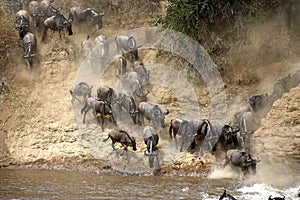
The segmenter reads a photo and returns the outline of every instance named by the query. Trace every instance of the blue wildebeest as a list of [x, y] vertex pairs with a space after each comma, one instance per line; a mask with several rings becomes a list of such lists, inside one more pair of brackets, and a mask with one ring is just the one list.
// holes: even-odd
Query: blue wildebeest
[[180, 119], [173, 119], [175, 120], [171, 120], [169, 130], [170, 137], [172, 138], [172, 133], [173, 133], [176, 146], [177, 149], [178, 143], [177, 144], [176, 134], [181, 135], [182, 143], [181, 142], [180, 152], [181, 152], [185, 143], [189, 143], [189, 150], [191, 148], [190, 144], [191, 145], [194, 139], [194, 135], [193, 130], [191, 125], [188, 121]]
[[127, 62], [125, 58], [121, 55], [116, 55], [116, 57], [115, 55], [113, 59], [113, 63], [115, 70], [115, 76], [119, 78], [122, 78], [125, 74], [127, 71]]
[[98, 29], [101, 29], [102, 27], [102, 18], [104, 15], [104, 13], [97, 13], [94, 9], [90, 8], [82, 9], [79, 7], [71, 7], [69, 11], [69, 19], [75, 20], [74, 21], [74, 23], [92, 22], [92, 25], [96, 25]]
[[273, 199], [271, 194], [268, 199], [269, 200], [285, 200], [285, 196], [281, 197], [273, 197]]
[[85, 106], [81, 109], [81, 114], [84, 114], [83, 119], [83, 123], [85, 123], [86, 114], [91, 108], [95, 118], [97, 119], [98, 123], [100, 123], [98, 117], [97, 118], [97, 113], [100, 113], [101, 115], [101, 125], [103, 132], [104, 130], [104, 126], [103, 128], [104, 120], [104, 116], [108, 116], [107, 115], [111, 116], [113, 123], [116, 123], [110, 107], [107, 103], [107, 102], [95, 99], [94, 97], [88, 97], [86, 100]]
[[118, 100], [117, 95], [114, 90], [114, 89], [106, 85], [100, 85], [98, 89], [96, 91], [97, 94], [96, 95], [99, 101], [100, 100], [105, 101], [109, 106], [112, 110], [112, 114], [113, 114], [115, 120], [117, 120], [119, 111], [118, 103], [117, 100]]
[[134, 98], [130, 96], [123, 92], [122, 92], [118, 94], [118, 100], [117, 100], [119, 107], [120, 112], [123, 109], [121, 108], [125, 108], [125, 109], [130, 116], [134, 124], [137, 124], [137, 119], [138, 111]]
[[124, 53], [128, 53], [129, 55], [129, 60], [132, 64], [139, 59], [138, 52], [138, 48], [141, 46], [137, 46], [137, 44], [135, 39], [133, 36], [119, 35], [115, 37], [116, 46], [116, 50], [119, 55], [120, 51], [124, 54]]
[[277, 81], [274, 86], [273, 93], [273, 94], [276, 98], [280, 98], [284, 93], [289, 91], [292, 88], [297, 86], [300, 82], [300, 70], [297, 70], [292, 73], [289, 74], [285, 77], [283, 77], [278, 80]]
[[53, 1], [55, 0], [42, 0], [40, 4], [40, 7], [42, 12], [46, 18], [48, 18], [57, 14], [61, 14], [60, 13], [61, 8], [55, 8], [51, 3], [55, 2]]
[[157, 145], [159, 141], [159, 137], [157, 133], [153, 127], [151, 126], [145, 126], [143, 130], [143, 138], [144, 142], [147, 146], [147, 151], [144, 152], [144, 155], [149, 156], [149, 167], [152, 168], [153, 168], [154, 164], [154, 160], [155, 156], [157, 159], [158, 151]]
[[232, 196], [231, 195], [226, 193], [226, 191], [225, 189], [223, 193], [220, 197], [219, 200], [238, 200]]
[[70, 35], [73, 35], [71, 20], [66, 20], [64, 16], [61, 14], [57, 14], [48, 18], [44, 21], [44, 29], [42, 37], [42, 43], [45, 39], [47, 34], [48, 29], [50, 29], [53, 31], [58, 31], [61, 39], [62, 35], [61, 37], [61, 31], [62, 31], [67, 28], [69, 36]]
[[15, 20], [15, 27], [19, 30], [19, 34], [20, 38], [23, 38], [28, 31], [29, 29], [29, 17], [30, 17], [28, 12], [24, 10], [20, 10], [16, 13]]
[[242, 147], [247, 151], [249, 151], [251, 147], [251, 142], [253, 135], [254, 132], [259, 128], [260, 124], [261, 123], [257, 122], [256, 115], [255, 116], [253, 112], [245, 112], [241, 117], [239, 126], [242, 142]]
[[33, 67], [33, 59], [36, 55], [37, 45], [37, 40], [34, 34], [27, 32], [23, 38], [24, 57], [24, 60], [25, 58], [27, 64], [27, 68], [30, 69]]
[[109, 44], [104, 35], [100, 35], [95, 38], [95, 49], [96, 55], [94, 56], [99, 57], [102, 59], [108, 57], [109, 53]]
[[145, 102], [141, 102], [138, 107], [138, 120], [139, 124], [144, 125], [144, 119], [151, 121], [155, 129], [157, 130], [160, 128], [164, 128], [165, 126], [165, 116], [169, 114], [169, 110], [167, 109], [166, 108], [166, 112], [163, 112], [159, 105]]
[[29, 13], [33, 23], [35, 27], [39, 27], [40, 19], [41, 15], [41, 11], [39, 3], [36, 1], [30, 1], [29, 4]]
[[84, 102], [85, 101], [87, 97], [91, 97], [91, 94], [93, 86], [89, 86], [88, 84], [84, 82], [81, 82], [77, 84], [72, 88], [70, 90], [70, 94], [72, 95], [72, 99], [71, 102], [73, 103], [75, 100], [76, 98], [79, 102], [81, 100], [76, 97], [77, 96], [82, 96], [84, 98]]
[[130, 136], [126, 131], [121, 130], [117, 131], [116, 131], [109, 133], [108, 138], [104, 139], [103, 142], [105, 142], [110, 138], [112, 140], [112, 144], [111, 145], [113, 149], [113, 150], [117, 150], [116, 149], [114, 145], [114, 144], [118, 142], [119, 143], [125, 148], [123, 149], [127, 151], [128, 146], [132, 147], [135, 152], [137, 150], [136, 145], [136, 143], [135, 138]]
[[226, 160], [224, 166], [225, 166], [230, 163], [234, 166], [240, 167], [245, 174], [249, 172], [250, 168], [249, 170], [250, 167], [252, 172], [254, 175], [256, 172], [256, 163], [260, 161], [260, 160], [253, 159], [249, 153], [236, 149], [231, 149], [226, 152]]
[[147, 96], [149, 92], [150, 91], [144, 92], [142, 89], [141, 83], [139, 82], [137, 73], [132, 71], [126, 74], [122, 77], [119, 80], [119, 87], [121, 91], [124, 91], [131, 96], [133, 96], [136, 102], [143, 102], [147, 101]]
[[150, 74], [149, 70], [145, 68], [144, 63], [139, 61], [136, 61], [134, 64], [134, 68], [132, 70], [137, 73], [138, 77], [138, 81], [139, 80], [141, 84], [149, 84], [150, 80]]
[[227, 124], [222, 127], [220, 135], [219, 133], [216, 134], [220, 136], [219, 137], [217, 142], [212, 150], [212, 151], [216, 151], [217, 149], [217, 145], [220, 144], [225, 151], [229, 149], [227, 148], [232, 148], [233, 145], [233, 148], [237, 148], [238, 144], [237, 132], [241, 131], [238, 129], [233, 129], [233, 127]]

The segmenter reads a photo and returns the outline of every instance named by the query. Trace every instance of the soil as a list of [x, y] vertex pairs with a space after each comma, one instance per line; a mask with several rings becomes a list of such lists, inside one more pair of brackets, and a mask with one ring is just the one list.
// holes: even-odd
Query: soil
[[[154, 49], [143, 49], [140, 53], [143, 61], [151, 70], [151, 77], [162, 77], [171, 81], [175, 89], [163, 85], [155, 84], [146, 87], [150, 90], [147, 101], [157, 103], [164, 109], [170, 109], [170, 114], [166, 116], [166, 127], [160, 133], [160, 141], [158, 147], [161, 153], [158, 158], [160, 165], [151, 170], [148, 166], [148, 158], [143, 155], [146, 149], [141, 136], [143, 127], [135, 126], [127, 126], [128, 122], [120, 123], [118, 128], [127, 129], [137, 140], [137, 149], [136, 153], [130, 149], [126, 154], [119, 145], [117, 151], [113, 151], [109, 142], [104, 143], [103, 140], [109, 133], [117, 128], [109, 122], [105, 122], [105, 131], [92, 119], [92, 115], [87, 117], [88, 124], [81, 124], [80, 110], [84, 102], [76, 102], [72, 105], [69, 91], [77, 80], [78, 71], [86, 60], [82, 54], [80, 44], [90, 34], [92, 42], [96, 36], [101, 34], [109, 38], [126, 30], [141, 27], [148, 27], [147, 22], [150, 18], [145, 14], [133, 23], [134, 17], [117, 23], [115, 19], [118, 14], [114, 13], [105, 15], [102, 29], [94, 31], [91, 27], [74, 25], [74, 35], [61, 38], [56, 34], [48, 33], [48, 38], [45, 43], [41, 43], [41, 31], [35, 31], [38, 38], [39, 61], [31, 71], [26, 70], [25, 62], [19, 57], [12, 57], [4, 72], [9, 84], [9, 90], [0, 94], [0, 167], [60, 168], [76, 170], [93, 170], [98, 169], [110, 172], [133, 173], [141, 174], [145, 173], [179, 175], [193, 175], [206, 176], [213, 168], [214, 164], [223, 162], [224, 154], [216, 155], [207, 154], [200, 159], [198, 153], [180, 152], [169, 137], [167, 128], [171, 119], [176, 118], [183, 118], [190, 119], [195, 116], [209, 119], [211, 115], [210, 95], [208, 89], [199, 75], [194, 75], [187, 64], [176, 58], [157, 58], [158, 51]], [[262, 120], [261, 128], [254, 133], [255, 155], [263, 154], [277, 157], [299, 159], [300, 151], [299, 143], [300, 125], [299, 111], [300, 105], [300, 85], [276, 101], [266, 118]], [[230, 123], [234, 114], [243, 103], [245, 98], [271, 91], [273, 86], [278, 78], [285, 76], [296, 69], [300, 69], [297, 60], [287, 60], [283, 62], [278, 62], [248, 70], [255, 73], [257, 81], [250, 82], [242, 85], [234, 81], [228, 81], [228, 76], [224, 77], [227, 106], [227, 115], [223, 123]], [[154, 62], [170, 66], [177, 72], [193, 78], [189, 84], [193, 87], [196, 97], [187, 100], [180, 97], [185, 96], [182, 84], [169, 74], [155, 71], [151, 67]], [[113, 68], [109, 67], [98, 81], [98, 85], [105, 84], [114, 88], [116, 87]], [[231, 66], [236, 76], [244, 77], [246, 66]], [[180, 95], [173, 91], [182, 91]], [[199, 109], [193, 109], [196, 103]], [[274, 143], [269, 143], [271, 138]]]

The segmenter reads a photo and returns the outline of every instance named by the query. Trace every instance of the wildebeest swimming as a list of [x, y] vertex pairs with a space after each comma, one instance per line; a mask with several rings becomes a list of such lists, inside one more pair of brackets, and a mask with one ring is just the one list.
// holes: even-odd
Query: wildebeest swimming
[[135, 152], [137, 150], [136, 145], [136, 143], [135, 138], [130, 136], [126, 131], [121, 130], [117, 131], [116, 131], [109, 133], [108, 138], [104, 139], [103, 142], [105, 142], [110, 138], [112, 140], [112, 144], [111, 145], [113, 149], [113, 150], [117, 150], [116, 149], [114, 145], [114, 144], [118, 142], [119, 143], [125, 148], [123, 149], [127, 151], [128, 146], [132, 147]]
[[272, 195], [270, 196], [269, 196], [268, 200], [285, 200], [285, 196], [281, 197], [273, 197], [272, 199]]
[[138, 116], [139, 124], [144, 125], [144, 119], [146, 119], [152, 122], [153, 123], [153, 127], [157, 130], [160, 128], [164, 128], [165, 126], [165, 116], [169, 114], [169, 110], [167, 110], [164, 113], [159, 105], [146, 102], [141, 102], [138, 107]]
[[111, 116], [113, 123], [117, 123], [116, 122], [112, 113], [112, 111], [109, 105], [104, 101], [98, 100], [93, 97], [88, 97], [84, 106], [81, 110], [81, 114], [84, 114], [83, 119], [83, 123], [85, 123], [86, 114], [91, 108], [94, 116], [97, 120], [100, 123], [97, 116], [97, 112], [101, 114], [101, 125], [103, 132], [104, 130], [104, 126], [103, 128], [104, 120], [104, 116], [108, 116], [107, 115]]
[[24, 57], [24, 60], [25, 58], [27, 64], [27, 68], [30, 69], [33, 67], [33, 59], [36, 55], [37, 45], [37, 40], [34, 34], [27, 32], [23, 38]]
[[242, 170], [245, 174], [251, 171], [254, 175], [256, 172], [256, 163], [260, 161], [260, 160], [253, 159], [251, 155], [248, 153], [247, 152], [236, 149], [231, 149], [226, 152], [226, 160], [224, 166], [225, 166], [230, 163], [234, 166], [241, 168]]
[[89, 86], [86, 82], [81, 82], [77, 84], [72, 88], [70, 90], [70, 94], [72, 95], [72, 99], [71, 101], [73, 104], [76, 98], [79, 102], [81, 100], [76, 97], [78, 96], [82, 96], [84, 98], [84, 102], [85, 101], [87, 97], [91, 97], [91, 94], [93, 86]]
[[157, 151], [158, 151], [157, 145], [159, 141], [159, 137], [156, 131], [155, 130], [152, 126], [145, 126], [143, 130], [143, 138], [144, 142], [147, 146], [147, 151], [143, 153], [145, 154], [143, 155], [149, 156], [149, 167], [152, 168], [153, 168], [154, 164], [154, 158], [157, 157], [158, 153]]
[[28, 31], [29, 29], [29, 17], [30, 17], [28, 12], [25, 10], [20, 10], [16, 13], [15, 20], [15, 27], [19, 30], [19, 34], [20, 38], [23, 38]]
[[87, 22], [85, 23], [92, 22], [92, 25], [96, 25], [98, 29], [101, 29], [103, 25], [102, 24], [102, 18], [104, 15], [104, 13], [97, 13], [94, 9], [90, 8], [83, 9], [79, 7], [73, 7], [69, 9], [69, 19], [73, 20], [76, 24], [76, 22], [80, 23]]
[[235, 198], [231, 195], [226, 193], [226, 191], [225, 189], [223, 193], [220, 197], [219, 200], [238, 200]]
[[44, 29], [42, 37], [42, 41], [43, 43], [45, 39], [47, 34], [48, 29], [50, 29], [53, 31], [58, 31], [61, 39], [62, 36], [61, 33], [64, 29], [67, 29], [69, 35], [73, 35], [71, 20], [66, 20], [64, 16], [61, 14], [57, 14], [48, 18], [44, 21]]

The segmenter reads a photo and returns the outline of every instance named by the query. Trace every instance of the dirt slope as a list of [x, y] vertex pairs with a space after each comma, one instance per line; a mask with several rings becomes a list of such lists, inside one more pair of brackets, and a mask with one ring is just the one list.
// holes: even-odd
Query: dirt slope
[[[147, 26], [148, 15], [140, 16], [137, 21], [135, 16], [126, 20], [117, 19], [122, 23], [116, 23], [115, 14], [104, 16], [104, 26], [101, 30], [95, 31], [86, 27], [74, 27], [74, 35], [61, 39], [56, 35], [48, 34], [48, 38], [45, 44], [40, 43], [41, 33], [37, 33], [39, 44], [39, 52], [40, 64], [32, 71], [26, 71], [24, 61], [18, 57], [12, 58], [7, 68], [6, 73], [10, 86], [11, 91], [0, 95], [1, 137], [0, 147], [1, 151], [0, 166], [6, 166], [11, 164], [42, 163], [52, 163], [56, 161], [60, 163], [72, 160], [79, 163], [84, 160], [99, 161], [117, 171], [143, 173], [151, 171], [147, 164], [147, 157], [143, 156], [145, 149], [141, 136], [142, 128], [135, 126], [128, 131], [137, 138], [138, 144], [137, 152], [128, 151], [128, 155], [122, 153], [121, 149], [113, 153], [110, 142], [104, 143], [103, 139], [116, 127], [107, 122], [105, 132], [93, 121], [92, 115], [87, 116], [89, 123], [82, 125], [79, 109], [83, 106], [81, 101], [72, 106], [69, 90], [75, 83], [78, 71], [85, 60], [80, 51], [80, 44], [89, 34], [93, 40], [97, 35], [103, 34], [108, 38], [127, 29]], [[141, 55], [145, 64], [152, 70], [151, 77], [159, 77], [170, 80], [175, 89], [157, 84], [150, 86], [149, 101], [160, 104], [171, 112], [166, 118], [167, 126], [170, 119], [177, 117], [191, 118], [197, 115], [203, 118], [210, 118], [210, 98], [208, 90], [201, 80], [191, 84], [196, 94], [196, 99], [179, 98], [180, 95], [186, 98], [187, 94], [182, 89], [183, 83], [174, 78], [171, 73], [167, 73], [157, 70], [150, 64], [157, 63], [171, 66], [180, 74], [189, 74], [188, 69], [185, 64], [179, 66], [180, 60], [156, 59], [156, 50], [142, 50]], [[255, 135], [255, 140], [258, 148], [262, 147], [267, 152], [272, 152], [281, 155], [286, 151], [283, 144], [290, 144], [288, 154], [299, 155], [299, 109], [299, 86], [278, 100], [261, 128]], [[297, 67], [284, 63], [275, 63], [271, 65], [256, 68], [256, 73], [261, 75], [261, 82], [248, 85], [227, 85], [226, 90], [228, 109], [228, 114], [223, 121], [229, 122], [231, 117], [239, 107], [244, 98], [269, 91], [277, 78], [284, 76]], [[170, 141], [167, 128], [161, 133], [161, 139], [158, 146], [161, 151], [160, 164], [165, 166], [161, 172], [179, 174], [178, 170], [186, 174], [207, 172], [215, 161], [214, 157], [209, 154], [206, 159], [199, 160], [197, 153], [192, 155], [186, 152], [180, 153], [174, 145], [174, 141]], [[97, 82], [115, 87], [116, 83], [113, 74], [113, 69], [109, 68]], [[278, 137], [279, 144], [275, 147], [267, 142], [270, 135]], [[125, 123], [120, 123], [119, 127], [126, 130], [129, 126]], [[235, 74], [245, 72], [240, 72], [240, 66], [236, 66]], [[173, 90], [181, 90], [182, 94], [176, 94]], [[196, 103], [201, 110], [193, 109]], [[278, 134], [274, 135], [274, 131], [282, 133], [283, 137]], [[298, 134], [289, 135], [294, 132]]]

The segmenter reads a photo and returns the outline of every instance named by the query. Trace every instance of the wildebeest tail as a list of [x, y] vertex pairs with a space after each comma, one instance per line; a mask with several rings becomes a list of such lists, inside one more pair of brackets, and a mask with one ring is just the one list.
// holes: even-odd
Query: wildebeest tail
[[172, 140], [172, 132], [173, 128], [172, 124], [172, 120], [170, 121], [169, 132], [170, 137]]
[[108, 135], [108, 137], [104, 139], [103, 138], [103, 142], [106, 142], [110, 137], [110, 135]]

